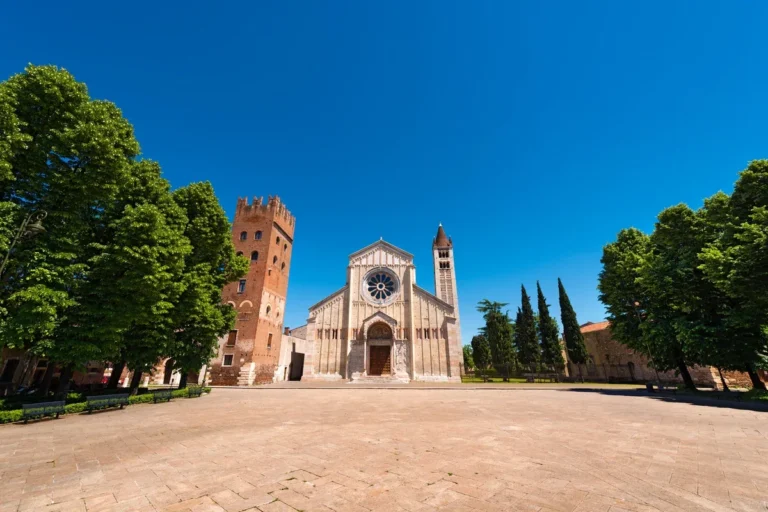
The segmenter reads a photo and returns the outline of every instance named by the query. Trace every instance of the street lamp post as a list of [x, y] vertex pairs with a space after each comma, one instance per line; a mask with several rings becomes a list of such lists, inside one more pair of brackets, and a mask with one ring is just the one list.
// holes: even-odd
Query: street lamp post
[[42, 210], [40, 211], [31, 213], [23, 220], [21, 225], [16, 233], [12, 242], [0, 266], [0, 276], [2, 276], [12, 251], [16, 244], [22, 237], [27, 236], [31, 237], [46, 231], [42, 224], [42, 220], [47, 217], [47, 212]]

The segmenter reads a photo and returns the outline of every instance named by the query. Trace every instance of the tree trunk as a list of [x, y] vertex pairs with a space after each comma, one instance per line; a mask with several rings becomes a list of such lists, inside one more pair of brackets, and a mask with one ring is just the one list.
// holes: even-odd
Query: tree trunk
[[678, 368], [683, 379], [685, 387], [688, 389], [695, 391], [696, 387], [690, 374], [687, 367], [683, 361], [678, 361]]
[[45, 397], [48, 395], [52, 378], [55, 370], [55, 364], [53, 361], [49, 361], [45, 373], [37, 391], [37, 395], [41, 397]]
[[753, 366], [749, 364], [747, 371], [748, 374], [752, 383], [753, 389], [766, 390], [766, 386], [764, 382], [763, 383]]
[[107, 387], [110, 389], [118, 387], [120, 378], [124, 369], [126, 365], [125, 361], [121, 362], [113, 365], [112, 373], [109, 380]]
[[60, 375], [57, 393], [65, 397], [69, 391], [70, 387], [70, 383], [73, 371], [73, 366], [70, 364], [62, 368]]
[[724, 391], [729, 392], [730, 390], [723, 375], [722, 371], [719, 367], [718, 370], [721, 381], [723, 388]]
[[183, 389], [187, 387], [188, 374], [187, 372], [182, 370], [180, 374], [180, 380], [178, 389]]
[[143, 371], [138, 370], [134, 370], [131, 381], [130, 386], [130, 394], [132, 395], [136, 394], [138, 388], [141, 382], [142, 374], [143, 376]]

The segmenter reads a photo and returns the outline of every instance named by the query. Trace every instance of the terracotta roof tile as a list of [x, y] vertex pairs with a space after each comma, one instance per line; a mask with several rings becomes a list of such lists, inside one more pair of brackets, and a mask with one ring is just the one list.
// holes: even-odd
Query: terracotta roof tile
[[584, 333], [599, 331], [604, 330], [610, 327], [610, 321], [602, 321], [604, 322], [592, 323], [588, 323], [581, 327], [581, 332]]

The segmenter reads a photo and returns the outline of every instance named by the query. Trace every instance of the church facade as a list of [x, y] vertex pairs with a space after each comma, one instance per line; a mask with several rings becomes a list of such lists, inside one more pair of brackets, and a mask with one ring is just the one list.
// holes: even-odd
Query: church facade
[[413, 255], [383, 240], [374, 243], [350, 255], [345, 285], [310, 308], [306, 332], [308, 350], [304, 360], [303, 380], [321, 379], [325, 380], [348, 379], [353, 382], [386, 378], [403, 382], [416, 381], [459, 382], [463, 360], [453, 244], [440, 225], [432, 246], [435, 286], [434, 294], [417, 285]]

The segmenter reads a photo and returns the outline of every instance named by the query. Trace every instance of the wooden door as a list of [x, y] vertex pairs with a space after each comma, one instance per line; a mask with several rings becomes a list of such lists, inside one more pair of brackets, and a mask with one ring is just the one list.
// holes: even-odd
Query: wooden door
[[370, 368], [369, 375], [376, 375], [391, 374], [391, 369], [390, 361], [391, 359], [391, 351], [390, 346], [370, 346], [369, 351]]

